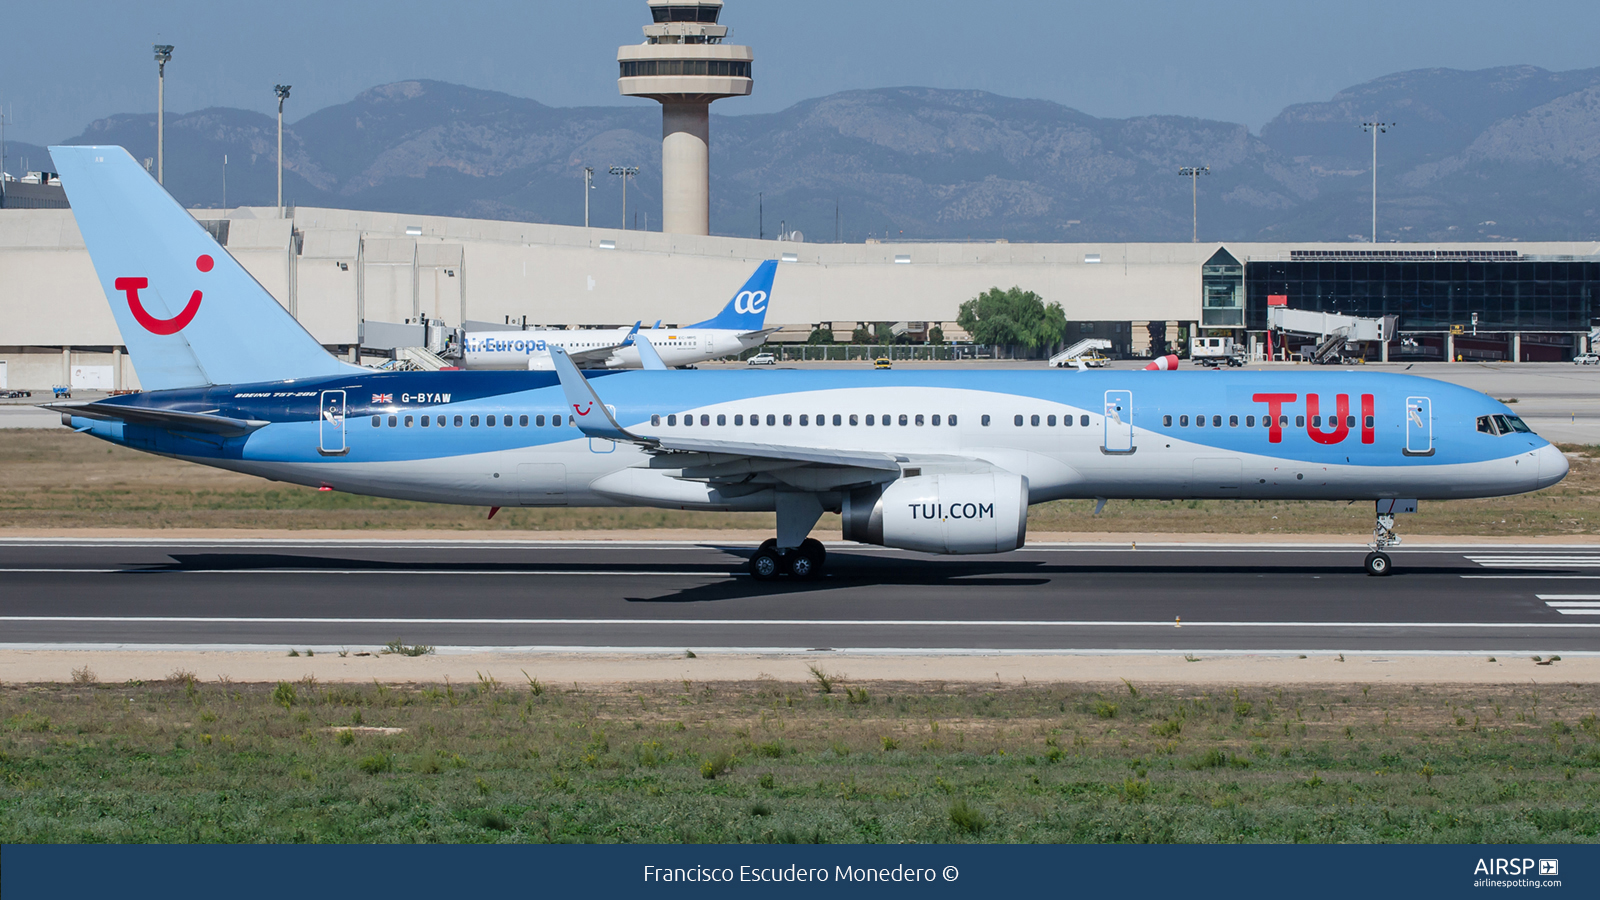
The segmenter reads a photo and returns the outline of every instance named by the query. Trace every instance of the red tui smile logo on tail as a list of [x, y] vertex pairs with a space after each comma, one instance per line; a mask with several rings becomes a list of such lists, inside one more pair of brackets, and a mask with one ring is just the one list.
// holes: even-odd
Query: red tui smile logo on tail
[[[203, 298], [202, 291], [195, 290], [184, 308], [177, 315], [167, 319], [159, 319], [151, 315], [143, 306], [138, 294], [139, 290], [148, 287], [148, 279], [141, 277], [118, 277], [114, 283], [114, 288], [126, 294], [130, 310], [137, 322], [150, 333], [161, 335], [170, 335], [179, 332], [191, 322], [198, 311]], [[211, 271], [215, 263], [210, 255], [203, 254], [196, 259], [196, 268], [203, 273]]]

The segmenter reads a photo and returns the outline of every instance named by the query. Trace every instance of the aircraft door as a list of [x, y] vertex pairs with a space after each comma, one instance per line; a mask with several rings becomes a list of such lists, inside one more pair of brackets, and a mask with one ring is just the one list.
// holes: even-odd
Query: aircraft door
[[1122, 390], [1105, 391], [1105, 405], [1103, 453], [1114, 453], [1131, 454], [1135, 449], [1133, 445], [1132, 391]]
[[1432, 427], [1431, 399], [1427, 397], [1407, 397], [1406, 402], [1406, 441], [1403, 454], [1407, 456], [1430, 456], [1434, 454]]
[[346, 444], [346, 392], [342, 390], [322, 391], [320, 403], [319, 426], [319, 453], [326, 456], [345, 455], [348, 451]]

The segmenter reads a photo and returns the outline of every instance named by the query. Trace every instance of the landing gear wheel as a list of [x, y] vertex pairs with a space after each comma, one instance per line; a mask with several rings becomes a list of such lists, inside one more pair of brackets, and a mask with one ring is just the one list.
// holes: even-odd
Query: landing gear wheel
[[791, 551], [788, 555], [788, 562], [789, 574], [797, 580], [811, 580], [820, 576], [823, 566], [822, 556], [814, 555], [804, 545]]
[[1389, 556], [1382, 552], [1373, 551], [1367, 555], [1364, 562], [1364, 568], [1369, 576], [1389, 576], [1392, 571], [1392, 563]]
[[759, 545], [758, 550], [772, 551], [776, 552], [777, 543], [776, 538], [768, 538]]
[[822, 542], [812, 538], [806, 538], [798, 548], [798, 552], [808, 555], [815, 560], [819, 569], [826, 561], [826, 550]]
[[775, 549], [762, 546], [750, 559], [748, 566], [751, 576], [758, 581], [769, 581], [774, 579], [782, 573], [783, 568], [782, 561]]

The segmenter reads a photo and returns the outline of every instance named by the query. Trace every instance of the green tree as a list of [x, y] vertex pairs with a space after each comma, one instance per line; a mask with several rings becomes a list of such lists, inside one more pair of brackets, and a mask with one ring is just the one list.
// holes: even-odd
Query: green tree
[[935, 324], [928, 332], [927, 338], [929, 343], [936, 344], [941, 344], [945, 342], [945, 337], [942, 328]]
[[1063, 310], [1059, 303], [1046, 304], [1038, 294], [1015, 287], [1004, 291], [997, 287], [961, 304], [957, 322], [978, 343], [1009, 347], [1013, 356], [1019, 347], [1031, 352], [1064, 342], [1067, 325]]
[[834, 343], [834, 332], [829, 328], [817, 328], [812, 331], [807, 340], [807, 344], [829, 344]]
[[851, 337], [851, 342], [859, 345], [871, 344], [873, 341], [873, 336], [871, 330], [865, 325], [859, 324], [853, 331]]

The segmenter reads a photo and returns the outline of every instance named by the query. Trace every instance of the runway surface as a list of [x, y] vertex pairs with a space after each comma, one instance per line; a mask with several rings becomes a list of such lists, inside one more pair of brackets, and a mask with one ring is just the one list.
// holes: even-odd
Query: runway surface
[[830, 546], [826, 578], [807, 583], [757, 583], [742, 571], [751, 546], [656, 543], [174, 541], [0, 540], [0, 647], [139, 645], [372, 648], [391, 640], [454, 647], [947, 651], [1202, 650], [1512, 652], [1568, 653], [1600, 650], [1600, 547], [1486, 546], [1398, 549], [1391, 578], [1365, 576], [1360, 546], [1212, 545], [1044, 545], [1001, 556], [938, 558], [850, 545]]

